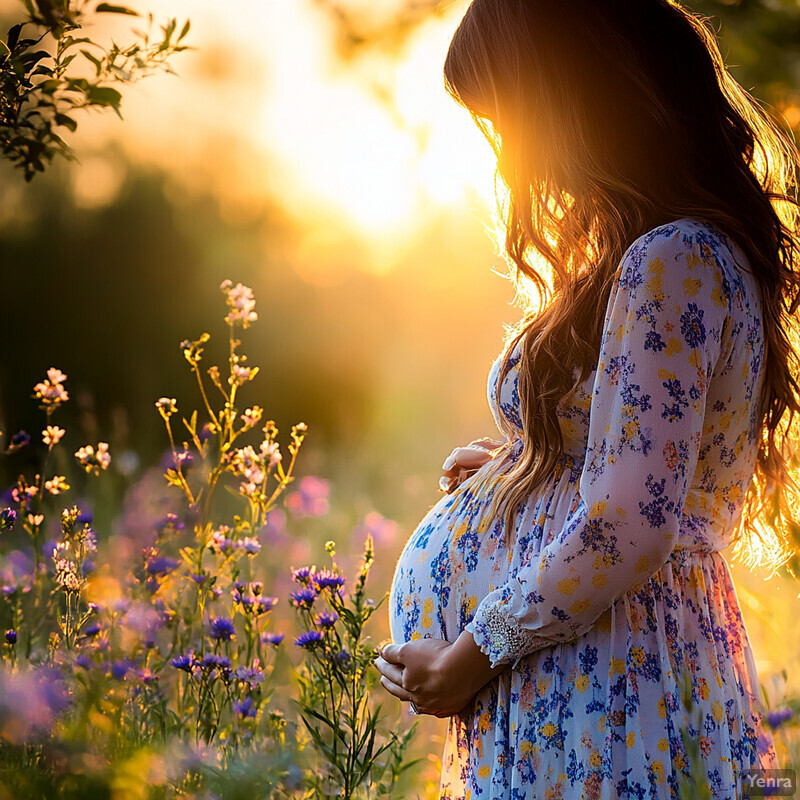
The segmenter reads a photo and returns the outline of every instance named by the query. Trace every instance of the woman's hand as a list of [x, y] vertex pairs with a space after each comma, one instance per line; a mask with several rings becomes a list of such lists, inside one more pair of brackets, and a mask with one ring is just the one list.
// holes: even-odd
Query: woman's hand
[[439, 485], [441, 492], [450, 493], [466, 479], [472, 475], [485, 464], [497, 455], [497, 452], [508, 442], [504, 440], [494, 440], [488, 437], [484, 437], [475, 440], [465, 447], [456, 447], [445, 460], [442, 466], [444, 473], [440, 479]]
[[505, 669], [505, 664], [492, 669], [488, 657], [482, 653], [469, 633], [463, 632], [454, 644], [444, 640], [427, 638], [401, 644], [390, 644], [381, 649], [381, 655], [374, 663], [382, 675], [380, 683], [390, 693], [402, 700], [413, 702], [418, 713], [448, 718], [466, 708], [483, 685]]

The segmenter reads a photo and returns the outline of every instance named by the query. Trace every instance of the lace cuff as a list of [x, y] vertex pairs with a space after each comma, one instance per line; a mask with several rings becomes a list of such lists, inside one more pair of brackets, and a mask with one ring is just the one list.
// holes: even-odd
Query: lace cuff
[[504, 663], [510, 663], [514, 669], [522, 658], [539, 648], [553, 644], [551, 640], [536, 634], [536, 632], [522, 627], [516, 618], [510, 614], [507, 604], [501, 602], [479, 606], [474, 618], [465, 626], [465, 630], [472, 634], [473, 638], [483, 653], [489, 656], [492, 668]]

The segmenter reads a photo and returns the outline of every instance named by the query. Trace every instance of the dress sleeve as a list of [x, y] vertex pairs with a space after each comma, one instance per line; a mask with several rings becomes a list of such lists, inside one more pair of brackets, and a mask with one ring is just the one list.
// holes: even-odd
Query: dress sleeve
[[677, 540], [683, 504], [696, 467], [703, 428], [708, 384], [720, 355], [723, 332], [730, 308], [726, 282], [710, 248], [671, 225], [659, 227], [633, 242], [621, 261], [609, 297], [591, 403], [586, 455], [578, 486], [580, 500], [557, 535], [530, 562], [481, 601], [466, 628], [494, 666], [507, 662], [515, 666], [523, 656], [544, 647], [571, 640], [589, 631], [600, 615], [628, 590], [650, 578], [666, 563]]

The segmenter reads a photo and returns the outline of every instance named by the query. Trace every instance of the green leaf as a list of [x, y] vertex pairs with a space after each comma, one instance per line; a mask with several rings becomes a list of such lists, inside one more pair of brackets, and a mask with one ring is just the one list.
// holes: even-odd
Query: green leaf
[[64, 50], [77, 44], [95, 44], [91, 38], [85, 37], [76, 38], [67, 36], [62, 39], [61, 42], [62, 49]]
[[77, 122], [72, 118], [67, 115], [58, 112], [55, 116], [55, 121], [57, 125], [67, 127], [70, 131], [75, 132], [77, 128]]
[[46, 50], [35, 51], [36, 52], [22, 54], [18, 57], [20, 62], [24, 64], [29, 68], [42, 59], [52, 57]]
[[82, 55], [94, 65], [96, 71], [96, 75], [99, 76], [102, 70], [102, 61], [87, 50], [83, 49], [81, 51]]
[[110, 87], [90, 86], [87, 92], [87, 98], [90, 103], [94, 105], [105, 106], [109, 106], [117, 109], [122, 99], [121, 93], [117, 90]]
[[129, 15], [134, 16], [139, 16], [138, 12], [123, 6], [108, 4], [110, 3], [101, 3], [96, 7], [95, 11], [99, 13], [112, 13]]
[[46, 94], [52, 94], [62, 86], [62, 82], [57, 79], [50, 79], [41, 82], [37, 85], [38, 90]]
[[304, 712], [317, 719], [321, 722], [329, 727], [336, 738], [346, 745], [346, 739], [343, 731], [341, 730], [337, 721], [331, 720], [318, 712], [309, 706], [304, 706]]
[[92, 87], [90, 83], [85, 78], [70, 78], [65, 82], [67, 83], [66, 90], [69, 91], [77, 91], [86, 94], [89, 92]]
[[178, 37], [178, 41], [182, 40], [188, 33], [190, 29], [190, 24], [191, 26], [190, 20], [187, 19]]
[[14, 50], [19, 40], [19, 36], [23, 26], [22, 22], [19, 24], [15, 25], [8, 30], [7, 46], [10, 50]]

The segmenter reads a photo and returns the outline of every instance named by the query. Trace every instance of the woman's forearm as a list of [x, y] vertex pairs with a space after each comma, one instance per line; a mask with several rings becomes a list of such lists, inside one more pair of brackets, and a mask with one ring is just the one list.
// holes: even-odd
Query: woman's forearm
[[508, 665], [502, 664], [492, 668], [489, 657], [483, 653], [474, 640], [472, 634], [467, 631], [463, 631], [453, 645], [443, 652], [444, 670], [451, 680], [470, 687], [475, 694], [494, 677], [504, 671]]

